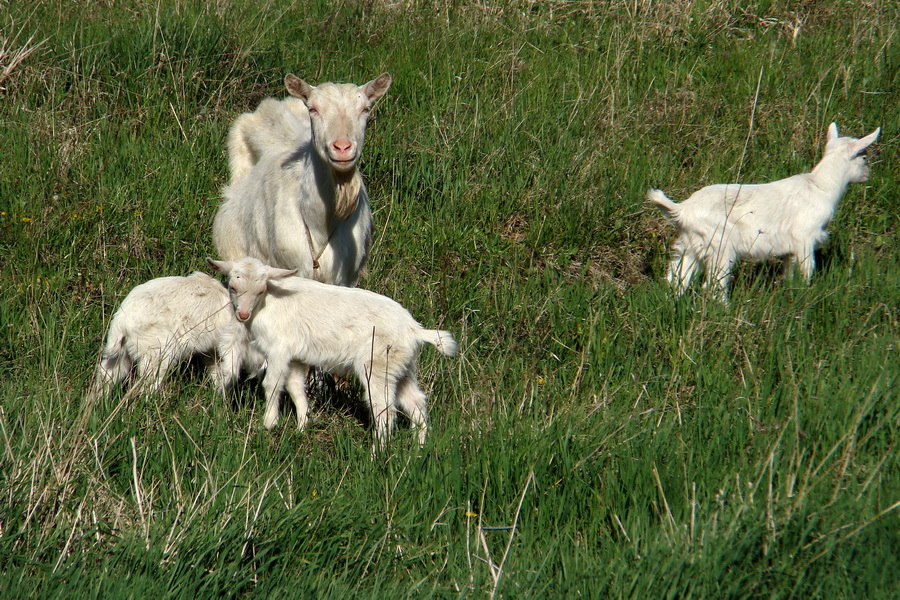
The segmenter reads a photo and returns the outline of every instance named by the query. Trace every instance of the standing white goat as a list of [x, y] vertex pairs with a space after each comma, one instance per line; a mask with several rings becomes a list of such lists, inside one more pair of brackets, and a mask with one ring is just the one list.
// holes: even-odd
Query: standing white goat
[[214, 221], [213, 239], [220, 257], [232, 260], [252, 256], [277, 267], [297, 269], [302, 276], [337, 285], [355, 286], [371, 246], [372, 216], [365, 187], [357, 165], [363, 146], [365, 128], [372, 103], [385, 94], [391, 83], [390, 75], [386, 73], [363, 85], [326, 83], [314, 88], [290, 73], [285, 78], [286, 89], [294, 98], [264, 100], [254, 113], [246, 113], [236, 120], [229, 133], [230, 184], [223, 191], [224, 199]]
[[786, 271], [796, 264], [808, 283], [815, 268], [814, 249], [828, 237], [825, 229], [832, 219], [837, 205], [849, 184], [868, 181], [869, 172], [864, 153], [879, 135], [880, 128], [862, 139], [838, 136], [837, 124], [830, 123], [824, 156], [812, 171], [770, 183], [753, 185], [721, 184], [704, 187], [680, 204], [673, 203], [661, 190], [650, 189], [647, 198], [661, 209], [669, 221], [677, 227], [679, 236], [673, 247], [674, 256], [667, 277], [681, 295], [701, 262], [707, 272], [705, 285], [716, 284], [720, 300], [725, 300], [733, 266], [738, 258], [763, 259], [769, 257], [786, 257]]
[[249, 333], [236, 317], [227, 291], [220, 281], [204, 273], [196, 272], [186, 277], [164, 277], [151, 280], [135, 287], [125, 298], [111, 320], [106, 340], [89, 395], [94, 398], [104, 395], [128, 376], [135, 364], [138, 372], [136, 386], [157, 390], [168, 370], [175, 364], [197, 354], [208, 354], [211, 360], [210, 370], [217, 389], [223, 396], [239, 376], [243, 365], [257, 371], [262, 365], [263, 359], [249, 344]]
[[450, 331], [424, 329], [401, 305], [389, 298], [366, 290], [330, 285], [292, 275], [295, 271], [269, 267], [253, 257], [235, 261], [206, 260], [214, 268], [230, 276], [229, 283], [236, 314], [248, 324], [255, 348], [267, 358], [267, 369], [263, 384], [267, 398], [264, 426], [271, 430], [278, 422], [280, 393], [285, 388], [293, 400], [300, 428], [304, 429], [308, 418], [308, 403], [305, 387], [309, 366], [315, 366], [345, 377], [356, 375], [364, 387], [365, 395], [373, 414], [376, 444], [383, 448], [388, 440], [398, 408], [407, 415], [418, 432], [419, 443], [424, 444], [427, 428], [426, 396], [417, 384], [417, 358], [423, 343], [433, 344], [445, 356], [454, 356], [458, 347]]

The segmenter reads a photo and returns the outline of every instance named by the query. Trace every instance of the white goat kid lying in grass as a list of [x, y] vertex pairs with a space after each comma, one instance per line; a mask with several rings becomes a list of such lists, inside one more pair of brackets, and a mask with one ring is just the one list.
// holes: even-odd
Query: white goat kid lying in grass
[[406, 414], [418, 432], [419, 443], [424, 445], [427, 429], [427, 398], [417, 384], [417, 358], [423, 343], [433, 344], [445, 356], [456, 355], [457, 344], [449, 331], [424, 329], [401, 305], [389, 298], [366, 290], [329, 285], [300, 277], [292, 277], [295, 271], [269, 267], [253, 257], [235, 261], [208, 261], [212, 267], [227, 275], [236, 313], [249, 327], [254, 345], [267, 359], [267, 369], [263, 384], [267, 399], [264, 424], [269, 430], [278, 423], [281, 390], [287, 389], [296, 409], [299, 427], [303, 429], [307, 423], [308, 405], [305, 387], [309, 366], [315, 366], [340, 376], [356, 375], [362, 384], [373, 416], [376, 444], [383, 449], [392, 430], [397, 408]]
[[370, 250], [372, 231], [372, 215], [366, 190], [357, 166], [361, 154], [369, 111], [374, 101], [386, 94], [391, 82], [390, 74], [385, 73], [364, 85], [325, 83], [315, 88], [291, 74], [286, 75], [285, 84], [293, 98], [264, 100], [255, 112], [242, 114], [232, 125], [229, 135], [229, 160], [231, 177], [214, 222], [213, 241], [221, 258], [234, 260], [248, 256], [256, 257], [273, 266], [296, 269], [301, 276], [339, 285], [355, 286]]
[[111, 320], [106, 340], [88, 398], [95, 398], [108, 393], [137, 367], [139, 389], [158, 389], [170, 367], [197, 354], [209, 355], [212, 378], [223, 397], [240, 375], [241, 367], [245, 366], [254, 371], [262, 367], [263, 359], [249, 344], [249, 333], [233, 312], [229, 293], [220, 281], [204, 273], [196, 272], [186, 277], [161, 277], [136, 286], [125, 298]]
[[661, 190], [650, 189], [647, 198], [662, 210], [668, 220], [678, 228], [679, 236], [673, 248], [674, 255], [667, 277], [679, 294], [684, 292], [697, 268], [702, 264], [706, 272], [706, 285], [716, 284], [720, 300], [725, 300], [733, 266], [738, 258], [764, 259], [768, 257], [787, 257], [786, 268], [797, 266], [808, 283], [815, 267], [814, 249], [828, 237], [825, 229], [832, 219], [836, 207], [849, 184], [867, 181], [869, 174], [864, 152], [878, 137], [880, 128], [862, 139], [839, 137], [836, 123], [832, 123], [828, 129], [824, 156], [812, 171], [770, 183], [753, 185], [731, 184], [706, 186], [680, 204], [673, 203]]

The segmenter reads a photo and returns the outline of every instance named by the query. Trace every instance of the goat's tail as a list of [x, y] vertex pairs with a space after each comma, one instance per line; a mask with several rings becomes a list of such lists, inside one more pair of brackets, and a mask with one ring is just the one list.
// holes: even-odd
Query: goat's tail
[[652, 188], [648, 190], [647, 199], [661, 209], [666, 219], [676, 225], [680, 225], [680, 221], [681, 207], [676, 203], [671, 200], [660, 190]]
[[434, 346], [443, 355], [451, 357], [457, 355], [457, 344], [451, 332], [444, 330], [434, 330], [422, 329], [419, 333], [419, 339]]

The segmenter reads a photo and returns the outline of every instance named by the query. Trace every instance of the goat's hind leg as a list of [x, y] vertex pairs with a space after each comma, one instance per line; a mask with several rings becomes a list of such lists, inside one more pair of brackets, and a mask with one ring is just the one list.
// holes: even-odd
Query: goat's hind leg
[[365, 391], [372, 415], [375, 441], [375, 448], [383, 450], [386, 446], [394, 425], [396, 408], [395, 403], [396, 383], [375, 375], [370, 381], [363, 380], [365, 384]]
[[667, 278], [669, 282], [674, 288], [677, 296], [681, 296], [686, 290], [699, 265], [699, 259], [692, 253], [687, 251], [678, 243], [674, 250], [676, 254], [670, 264]]
[[799, 272], [808, 286], [813, 275], [815, 268], [815, 261], [814, 248], [810, 246], [802, 249], [799, 254], [795, 255], [794, 259], [796, 262]]
[[411, 424], [417, 431], [419, 445], [424, 446], [428, 428], [427, 422], [428, 412], [425, 393], [419, 388], [415, 374], [402, 378], [397, 387], [397, 405], [410, 420]]
[[107, 395], [113, 388], [127, 377], [134, 366], [132, 358], [123, 348], [116, 352], [104, 352], [96, 368], [94, 379], [87, 398], [94, 399]]
[[229, 391], [240, 378], [242, 366], [244, 362], [245, 348], [239, 343], [232, 343], [226, 342], [219, 345], [215, 359], [209, 363], [208, 368], [216, 389], [223, 398], [227, 399]]

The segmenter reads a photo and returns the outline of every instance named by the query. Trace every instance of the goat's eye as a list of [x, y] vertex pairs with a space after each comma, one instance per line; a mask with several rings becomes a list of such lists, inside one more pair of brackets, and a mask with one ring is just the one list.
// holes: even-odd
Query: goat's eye
[[314, 116], [319, 114], [319, 111], [314, 107], [308, 107], [308, 110], [309, 114]]

